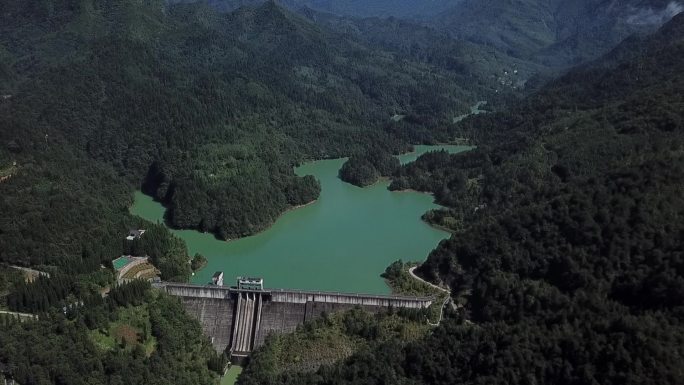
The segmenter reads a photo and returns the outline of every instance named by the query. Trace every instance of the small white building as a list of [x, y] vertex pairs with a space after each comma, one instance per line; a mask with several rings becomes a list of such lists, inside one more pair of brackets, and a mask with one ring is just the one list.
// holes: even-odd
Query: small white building
[[218, 271], [214, 273], [212, 277], [212, 284], [218, 286], [223, 286], [224, 282], [224, 273], [220, 271]]
[[138, 239], [147, 231], [143, 229], [134, 230], [136, 229], [133, 230], [130, 230], [128, 235], [126, 238], [127, 240], [132, 241], [136, 239]]
[[238, 289], [245, 290], [263, 290], [264, 287], [262, 278], [242, 277], [237, 278]]

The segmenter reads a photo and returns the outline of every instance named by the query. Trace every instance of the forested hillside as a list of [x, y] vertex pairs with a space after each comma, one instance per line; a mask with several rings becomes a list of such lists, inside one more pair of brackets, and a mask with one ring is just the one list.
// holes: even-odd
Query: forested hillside
[[[45, 312], [33, 306], [28, 311], [42, 311], [38, 320], [21, 322], [9, 315], [0, 314], [0, 379], [5, 374], [20, 384], [32, 385], [59, 384], [107, 384], [112, 385], [135, 384], [183, 384], [212, 385], [218, 383], [218, 374], [222, 373], [225, 357], [217, 355], [206, 337], [202, 335], [199, 323], [186, 315], [177, 299], [150, 290], [147, 282], [136, 282], [113, 289], [105, 301], [97, 292], [88, 293], [81, 304], [72, 304], [66, 312], [56, 311]], [[46, 298], [50, 291], [35, 292], [34, 298]], [[52, 286], [59, 289], [67, 288], [62, 283], [54, 282]]]
[[[496, 89], [503, 94], [509, 94], [513, 89], [520, 93], [524, 88], [526, 81], [541, 71], [546, 70], [545, 66], [528, 60], [513, 57], [501, 50], [462, 39], [454, 39], [447, 33], [414, 21], [402, 19], [373, 17], [362, 18], [342, 17], [303, 9], [300, 13], [319, 24], [325, 25], [336, 30], [398, 54], [431, 64], [463, 76], [466, 81], [471, 84], [483, 83], [484, 87]], [[496, 93], [486, 96], [490, 98], [501, 96]]]
[[[479, 148], [463, 154], [431, 153], [398, 170], [393, 188], [411, 188], [434, 193], [438, 202], [450, 207], [428, 215], [426, 219], [455, 231], [450, 240], [442, 242], [418, 271], [430, 281], [449, 284], [453, 295], [466, 303], [462, 315], [449, 318], [426, 339], [406, 344], [398, 339], [312, 373], [291, 373], [259, 379], [259, 383], [288, 384], [471, 384], [494, 383], [521, 384], [680, 384], [684, 378], [681, 362], [684, 352], [684, 220], [684, 74], [684, 15], [677, 16], [653, 36], [628, 40], [602, 60], [574, 70], [507, 111], [468, 118], [454, 132], [475, 138]], [[252, 384], [255, 378], [248, 370], [240, 383]]]
[[[460, 306], [435, 328], [421, 324], [421, 313], [372, 317], [360, 312], [319, 320], [291, 335], [270, 339], [245, 370], [241, 384], [547, 384], [564, 385], [629, 384], [678, 385], [684, 382], [684, 78], [684, 18], [677, 3], [666, 1], [455, 1], [453, 10], [431, 20], [442, 32], [397, 19], [357, 19], [319, 14], [314, 6], [338, 8], [334, 12], [384, 16], [390, 12], [417, 12], [414, 2], [304, 2], [315, 9], [286, 10], [273, 1], [237, 1], [247, 7], [219, 9], [217, 1], [169, 3], [162, 0], [3, 0], [0, 5], [0, 308], [38, 315], [37, 319], [0, 315], [0, 371], [23, 384], [215, 384], [225, 364], [178, 301], [139, 282], [115, 286], [110, 260], [122, 254], [149, 255], [164, 280], [187, 281], [192, 266], [186, 246], [161, 224], [151, 224], [129, 214], [133, 190], [141, 189], [166, 205], [169, 225], [211, 232], [224, 239], [250, 235], [270, 225], [285, 209], [317, 199], [320, 187], [316, 179], [296, 177], [292, 168], [303, 160], [351, 156], [339, 176], [363, 186], [391, 173], [391, 189], [429, 191], [444, 208], [425, 214], [426, 221], [453, 232], [416, 271], [424, 278], [449, 288]], [[653, 35], [634, 35], [597, 61], [577, 67], [524, 100], [506, 100], [508, 109], [453, 121], [478, 100], [500, 101], [522, 88], [533, 73], [597, 57], [632, 32], [647, 33], [668, 22]], [[432, 153], [401, 167], [392, 156], [416, 143], [441, 142], [465, 137], [478, 147], [463, 154]], [[36, 267], [50, 275], [30, 278], [8, 264]], [[146, 228], [145, 237], [131, 243], [123, 239], [130, 228]], [[302, 357], [314, 357], [315, 365], [302, 365]]]
[[[343, 156], [373, 145], [392, 153], [406, 150], [411, 142], [445, 140], [447, 131], [434, 129], [462, 112], [480, 95], [491, 91], [484, 82], [470, 82], [473, 76], [449, 71], [443, 67], [324, 27], [284, 10], [270, 0], [257, 8], [243, 8], [231, 13], [219, 13], [203, 3], [168, 6], [163, 1], [11, 1], [0, 3], [0, 167], [1, 176], [0, 260], [20, 264], [69, 264], [87, 254], [93, 268], [121, 253], [122, 234], [137, 223], [127, 212], [133, 190], [140, 187], [168, 207], [168, 221], [172, 226], [211, 232], [224, 239], [248, 235], [266, 228], [286, 209], [316, 199], [320, 187], [312, 177], [297, 178], [291, 167], [302, 160]], [[412, 118], [392, 123], [389, 118], [399, 112]]]
[[652, 32], [684, 8], [680, 2], [669, 0], [645, 0], [600, 1], [592, 0], [562, 1], [526, 0], [514, 2], [506, 0], [483, 1], [477, 0], [465, 0], [430, 20], [430, 24], [457, 37], [481, 44], [489, 45], [520, 59], [526, 59], [552, 68], [571, 66], [596, 57], [606, 52], [631, 34]]

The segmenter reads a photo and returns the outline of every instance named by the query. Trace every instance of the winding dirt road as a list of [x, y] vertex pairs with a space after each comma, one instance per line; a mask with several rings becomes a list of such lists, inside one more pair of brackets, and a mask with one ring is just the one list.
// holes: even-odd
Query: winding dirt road
[[418, 280], [428, 285], [433, 288], [434, 288], [443, 292], [450, 293], [450, 291], [437, 285], [431, 283], [423, 279], [415, 274], [415, 269], [419, 266], [415, 266], [410, 268], [409, 269], [409, 273], [413, 278]]
[[17, 316], [21, 318], [37, 319], [39, 317], [36, 315], [27, 313], [23, 313], [8, 311], [0, 310], [0, 314], [4, 314], [8, 315]]
[[451, 299], [450, 291], [437, 285], [431, 283], [427, 281], [416, 275], [414, 270], [418, 267], [416, 266], [409, 268], [409, 274], [415, 279], [426, 284], [431, 287], [448, 294], [446, 297], [440, 308], [440, 313], [439, 320], [435, 323], [433, 323], [428, 320], [428, 324], [431, 326], [438, 326], [441, 322], [443, 318], [444, 308]]

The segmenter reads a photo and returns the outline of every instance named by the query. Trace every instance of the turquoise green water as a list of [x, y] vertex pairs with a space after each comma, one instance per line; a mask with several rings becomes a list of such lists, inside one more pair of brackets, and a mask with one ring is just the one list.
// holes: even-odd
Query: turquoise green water
[[488, 111], [484, 110], [482, 110], [479, 108], [487, 104], [487, 101], [480, 101], [471, 107], [471, 111], [468, 113], [453, 118], [453, 123], [457, 123], [461, 121], [467, 117], [471, 115], [477, 115], [481, 113], [485, 113]]
[[232, 365], [229, 369], [225, 376], [223, 376], [221, 380], [220, 385], [234, 385], [237, 380], [237, 378], [242, 371], [242, 367], [241, 367], [237, 365]]
[[[199, 252], [207, 257], [209, 265], [191, 278], [193, 283], [204, 284], [209, 282], [214, 271], [224, 271], [227, 285], [232, 285], [234, 277], [242, 275], [263, 277], [267, 287], [330, 291], [377, 293], [388, 293], [389, 289], [380, 275], [389, 264], [397, 259], [410, 260], [424, 260], [429, 252], [449, 234], [429, 226], [420, 219], [425, 212], [438, 206], [434, 204], [432, 196], [413, 192], [391, 192], [387, 190], [388, 182], [384, 181], [366, 188], [361, 188], [342, 182], [337, 176], [344, 159], [309, 162], [296, 169], [298, 175], [313, 175], [320, 181], [322, 189], [318, 202], [287, 212], [269, 229], [256, 235], [228, 242], [217, 240], [212, 235], [189, 230], [172, 230], [175, 234], [185, 240], [191, 254]], [[162, 221], [164, 208], [142, 193], [136, 193], [132, 213], [152, 221]], [[463, 146], [416, 146], [416, 152], [400, 156], [401, 162], [410, 162], [425, 151], [443, 149], [453, 153], [469, 149]]]
[[474, 148], [469, 146], [453, 145], [415, 145], [413, 152], [404, 154], [397, 156], [401, 163], [404, 164], [412, 162], [416, 160], [420, 156], [428, 152], [441, 151], [446, 151], [450, 153], [456, 153], [465, 151]]

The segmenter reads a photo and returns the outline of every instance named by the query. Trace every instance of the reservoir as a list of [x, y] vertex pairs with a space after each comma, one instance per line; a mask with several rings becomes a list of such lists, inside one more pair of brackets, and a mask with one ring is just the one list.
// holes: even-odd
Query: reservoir
[[[298, 176], [313, 175], [321, 182], [321, 195], [315, 203], [286, 212], [268, 229], [256, 235], [226, 242], [216, 239], [213, 235], [190, 230], [171, 230], [187, 243], [190, 254], [200, 253], [207, 257], [208, 265], [191, 278], [192, 283], [207, 284], [215, 271], [224, 271], [227, 284], [232, 284], [236, 276], [263, 276], [267, 287], [278, 288], [387, 294], [389, 289], [380, 275], [390, 263], [398, 259], [406, 261], [422, 261], [439, 242], [449, 236], [447, 232], [431, 227], [420, 219], [424, 213], [437, 207], [431, 195], [414, 192], [391, 192], [387, 190], [389, 181], [381, 181], [370, 187], [361, 188], [345, 183], [338, 178], [338, 171], [346, 159], [312, 161], [295, 169]], [[163, 221], [164, 207], [138, 191], [130, 212], [153, 222]], [[416, 152], [399, 156], [402, 163], [410, 162], [425, 152], [443, 149], [452, 153], [466, 151], [468, 146], [416, 146]]]

